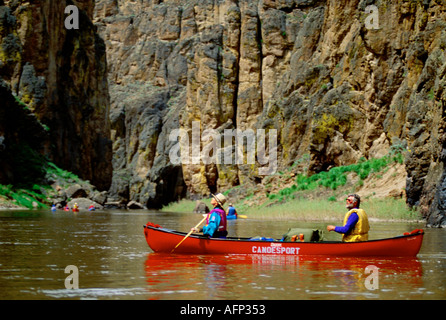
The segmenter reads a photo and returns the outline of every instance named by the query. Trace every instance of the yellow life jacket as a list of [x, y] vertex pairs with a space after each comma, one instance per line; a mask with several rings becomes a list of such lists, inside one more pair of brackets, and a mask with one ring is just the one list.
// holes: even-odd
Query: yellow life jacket
[[344, 221], [344, 225], [346, 224], [349, 217], [352, 213], [356, 213], [359, 218], [353, 230], [351, 230], [348, 234], [344, 234], [341, 241], [348, 242], [353, 242], [368, 241], [368, 232], [370, 228], [367, 215], [363, 209], [351, 209], [345, 216]]

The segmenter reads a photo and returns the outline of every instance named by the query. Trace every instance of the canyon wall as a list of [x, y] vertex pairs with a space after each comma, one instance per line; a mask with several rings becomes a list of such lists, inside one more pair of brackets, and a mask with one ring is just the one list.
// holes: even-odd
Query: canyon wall
[[[1, 143], [4, 147], [20, 138], [9, 132], [7, 106], [24, 107], [24, 117], [35, 117], [40, 145], [38, 149], [56, 164], [89, 180], [100, 189], [109, 189], [109, 200], [124, 203], [134, 200], [154, 209], [183, 197], [197, 198], [235, 186], [261, 183], [265, 176], [261, 169], [270, 164], [260, 157], [260, 139], [255, 143], [256, 157], [254, 163], [248, 162], [248, 150], [242, 151], [245, 163], [235, 163], [235, 140], [228, 150], [234, 164], [218, 162], [172, 161], [172, 149], [181, 152], [194, 143], [193, 130], [199, 130], [198, 150], [189, 148], [188, 158], [193, 159], [203, 153], [215, 151], [219, 145], [214, 139], [202, 138], [206, 129], [218, 134], [230, 132], [264, 132], [267, 137], [264, 147], [269, 155], [277, 153], [277, 171], [309, 158], [306, 168], [310, 174], [335, 166], [351, 164], [362, 158], [380, 157], [392, 150], [404, 150], [407, 179], [406, 194], [408, 206], [418, 206], [430, 225], [445, 225], [446, 178], [445, 167], [446, 142], [444, 128], [446, 56], [446, 4], [444, 0], [405, 1], [327, 0], [208, 0], [202, 1], [156, 0], [10, 1], [0, 0], [0, 72], [2, 93]], [[80, 29], [66, 30], [64, 8], [72, 4], [80, 8]], [[179, 130], [189, 143], [178, 149], [178, 143], [171, 135]]]
[[[445, 1], [276, 0], [134, 1], [102, 0], [95, 4], [95, 22], [106, 44], [110, 83], [112, 131], [114, 146], [114, 178], [111, 189], [118, 199], [133, 199], [154, 207], [183, 196], [198, 197], [240, 184], [259, 183], [264, 178], [259, 173], [259, 163], [234, 165], [207, 163], [173, 165], [169, 160], [169, 150], [175, 144], [167, 138], [170, 131], [180, 128], [191, 135], [194, 122], [200, 121], [201, 130], [214, 129], [221, 133], [226, 129], [278, 130], [277, 152], [279, 169], [287, 167], [305, 155], [309, 155], [308, 169], [310, 173], [325, 170], [332, 166], [352, 164], [362, 158], [380, 157], [391, 149], [406, 149], [407, 201], [410, 206], [419, 206], [424, 216], [441, 217], [434, 224], [444, 224], [443, 190], [436, 193], [437, 186], [444, 184], [445, 141], [444, 137], [446, 18]], [[199, 150], [205, 150], [212, 140], [203, 139]], [[169, 192], [160, 198], [158, 191]], [[379, 11], [372, 13], [370, 4]]]
[[[111, 184], [112, 170], [111, 160], [112, 150], [110, 135], [109, 109], [110, 103], [108, 91], [106, 49], [92, 22], [95, 0], [71, 1], [6, 1], [0, 0], [0, 76], [5, 93], [4, 97], [14, 96], [16, 101], [15, 107], [27, 108], [26, 113], [31, 112], [46, 131], [45, 136], [35, 132], [41, 139], [29, 147], [37, 149], [60, 167], [71, 171], [88, 180], [102, 190], [108, 190]], [[64, 22], [68, 16], [65, 12], [65, 7], [73, 4], [79, 8], [79, 29], [66, 29]], [[3, 145], [11, 147], [17, 143], [17, 139], [7, 139], [15, 133], [3, 132]], [[5, 114], [12, 110], [5, 110], [11, 105], [6, 98], [0, 102]], [[13, 124], [9, 123], [9, 128], [22, 128], [23, 124]], [[7, 178], [3, 183], [10, 183]]]

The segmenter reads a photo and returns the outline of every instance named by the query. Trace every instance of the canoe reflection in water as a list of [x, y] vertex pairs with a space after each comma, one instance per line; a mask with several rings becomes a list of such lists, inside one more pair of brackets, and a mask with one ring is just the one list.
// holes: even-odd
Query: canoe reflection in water
[[[403, 292], [402, 296], [416, 292], [421, 298], [423, 293], [418, 290], [422, 285], [422, 274], [420, 262], [415, 258], [419, 251], [423, 240], [424, 230], [418, 230], [391, 238], [354, 243], [346, 243], [334, 241], [320, 242], [291, 242], [276, 240], [258, 240], [247, 238], [233, 238], [217, 239], [194, 235], [187, 237], [185, 233], [163, 228], [150, 222], [144, 225], [144, 234], [148, 245], [155, 252], [148, 255], [145, 268], [148, 285], [147, 290], [154, 299], [303, 299], [340, 298], [355, 299], [359, 298], [388, 299], [397, 299], [401, 296], [398, 292]], [[366, 271], [371, 267], [378, 273], [370, 274]], [[375, 276], [373, 283], [368, 276]], [[176, 253], [171, 254], [173, 247]]]
[[[360, 298], [380, 298], [375, 292], [385, 291], [389, 294], [399, 291], [395, 284], [415, 289], [422, 286], [422, 270], [420, 262], [415, 258], [348, 258], [269, 255], [257, 255], [253, 254], [241, 255], [236, 254], [222, 255], [196, 255], [153, 253], [148, 253], [145, 265], [145, 270], [147, 282], [147, 289], [152, 299], [304, 299], [337, 298], [342, 297], [355, 299]], [[365, 271], [368, 266], [378, 267], [379, 290], [374, 291], [367, 288], [367, 282], [370, 275]]]

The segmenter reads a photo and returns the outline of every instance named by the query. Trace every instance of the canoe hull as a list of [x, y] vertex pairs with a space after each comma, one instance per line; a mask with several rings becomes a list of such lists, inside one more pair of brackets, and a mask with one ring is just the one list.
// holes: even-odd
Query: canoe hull
[[[344, 257], [380, 256], [403, 257], [413, 257], [417, 255], [421, 247], [424, 233], [423, 230], [416, 230], [411, 233], [393, 238], [354, 243], [332, 242], [299, 242], [263, 241], [250, 240], [246, 238], [228, 238], [224, 239], [208, 238], [202, 236], [194, 235], [189, 236], [181, 245], [174, 250], [174, 253], [191, 254], [255, 254], [278, 255], [292, 255], [296, 256], [311, 255], [318, 255]], [[175, 247], [187, 234], [167, 229], [149, 223], [143, 227], [146, 240], [149, 246], [154, 252], [165, 253], [171, 253]]]

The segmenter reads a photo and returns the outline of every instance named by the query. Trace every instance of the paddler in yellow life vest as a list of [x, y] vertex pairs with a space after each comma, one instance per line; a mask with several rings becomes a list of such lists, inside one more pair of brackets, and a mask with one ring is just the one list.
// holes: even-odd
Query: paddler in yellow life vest
[[346, 200], [346, 208], [349, 210], [345, 216], [344, 221], [344, 227], [330, 225], [326, 226], [328, 231], [334, 231], [343, 234], [342, 241], [345, 242], [353, 242], [368, 241], [368, 232], [370, 228], [367, 215], [363, 209], [359, 209], [360, 203], [360, 196], [356, 194], [349, 194]]

